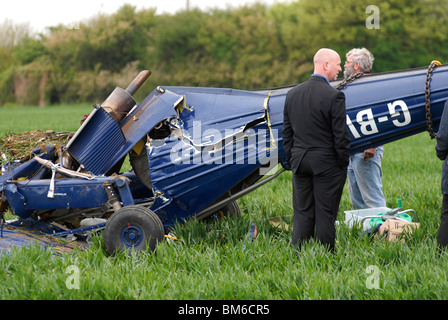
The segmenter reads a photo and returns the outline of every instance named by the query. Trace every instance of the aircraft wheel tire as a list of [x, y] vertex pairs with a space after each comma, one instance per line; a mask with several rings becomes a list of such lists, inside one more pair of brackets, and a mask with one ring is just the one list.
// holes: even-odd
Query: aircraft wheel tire
[[157, 243], [164, 240], [164, 229], [162, 223], [156, 214], [150, 210], [146, 208], [138, 206], [127, 206], [120, 209], [112, 215], [106, 224], [104, 232], [104, 240], [107, 251], [112, 255], [125, 251], [128, 254], [133, 251], [155, 251]]

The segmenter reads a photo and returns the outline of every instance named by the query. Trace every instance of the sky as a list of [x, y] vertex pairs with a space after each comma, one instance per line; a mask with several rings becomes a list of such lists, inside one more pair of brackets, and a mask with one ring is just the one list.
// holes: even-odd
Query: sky
[[[61, 24], [74, 27], [81, 21], [88, 19], [101, 13], [106, 14], [111, 14], [117, 11], [123, 4], [128, 3], [134, 6], [139, 10], [145, 8], [156, 8], [156, 14], [169, 13], [173, 14], [182, 9], [186, 8], [187, 0], [0, 0], [0, 24], [8, 19], [15, 24], [28, 23], [33, 32], [44, 32], [46, 27]], [[191, 8], [199, 8], [203, 10], [215, 8], [225, 9], [227, 6], [236, 7], [256, 2], [256, 0], [188, 0]], [[287, 2], [287, 0], [258, 0], [258, 2], [268, 5], [281, 2]]]

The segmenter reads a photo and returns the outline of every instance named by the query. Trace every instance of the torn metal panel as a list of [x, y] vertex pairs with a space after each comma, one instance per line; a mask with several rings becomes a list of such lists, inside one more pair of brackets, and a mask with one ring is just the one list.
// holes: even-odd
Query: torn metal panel
[[139, 141], [159, 123], [168, 119], [178, 117], [177, 107], [183, 106], [184, 96], [167, 91], [158, 88], [139, 105], [132, 110], [123, 121], [121, 128], [126, 138], [130, 143]]
[[224, 193], [255, 170], [260, 166], [257, 144], [260, 132], [267, 136], [267, 149], [270, 148], [270, 131], [267, 120], [268, 106], [268, 96], [263, 93], [226, 89], [204, 88], [167, 87], [165, 89], [185, 97], [185, 101], [190, 110], [181, 113], [179, 118], [182, 123], [181, 131], [166, 138], [163, 144], [157, 147], [153, 146], [148, 155], [151, 179], [154, 193], [158, 199], [151, 208], [160, 216], [162, 215], [172, 223], [188, 218], [206, 207], [216, 200], [216, 196]]
[[186, 105], [190, 107], [190, 112], [185, 112], [180, 115], [180, 119], [182, 123], [181, 131], [175, 134], [188, 145], [192, 147], [192, 151], [196, 153], [206, 150], [216, 151], [224, 148], [238, 139], [244, 139], [247, 134], [247, 130], [261, 123], [266, 123], [266, 109], [264, 105], [265, 94], [260, 94], [236, 90], [207, 88], [202, 88], [201, 92], [197, 92], [194, 88], [169, 88], [170, 91], [174, 91], [185, 96]]

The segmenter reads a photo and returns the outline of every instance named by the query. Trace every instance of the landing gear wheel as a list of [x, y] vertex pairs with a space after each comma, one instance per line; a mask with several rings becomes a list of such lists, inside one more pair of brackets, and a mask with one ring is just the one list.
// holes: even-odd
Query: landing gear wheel
[[164, 237], [164, 229], [160, 220], [156, 214], [147, 208], [138, 206], [127, 206], [120, 209], [111, 216], [106, 225], [104, 233], [104, 240], [107, 251], [112, 255], [124, 251], [128, 253], [132, 251], [144, 251], [148, 249], [154, 251], [157, 243], [163, 241]]

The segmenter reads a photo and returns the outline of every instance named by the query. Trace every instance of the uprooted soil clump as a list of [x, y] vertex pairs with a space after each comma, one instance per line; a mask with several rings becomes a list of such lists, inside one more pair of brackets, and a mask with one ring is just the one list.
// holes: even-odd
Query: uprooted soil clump
[[31, 157], [34, 150], [38, 148], [44, 150], [47, 145], [54, 145], [57, 150], [61, 150], [70, 140], [74, 133], [70, 132], [55, 132], [51, 130], [44, 131], [38, 130], [24, 132], [16, 134], [10, 134], [5, 137], [0, 137], [0, 165], [3, 165], [14, 160], [25, 161]]

